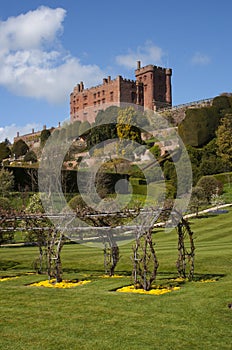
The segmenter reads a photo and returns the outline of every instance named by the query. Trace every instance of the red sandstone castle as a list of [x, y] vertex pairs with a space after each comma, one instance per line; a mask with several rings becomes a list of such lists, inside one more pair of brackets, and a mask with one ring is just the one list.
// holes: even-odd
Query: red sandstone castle
[[110, 105], [115, 105], [120, 106], [121, 103], [132, 103], [142, 106], [146, 110], [158, 110], [172, 106], [172, 101], [171, 80], [172, 70], [168, 68], [157, 67], [153, 65], [148, 65], [143, 68], [138, 60], [135, 75], [136, 81], [122, 78], [120, 75], [112, 81], [110, 76], [103, 79], [103, 84], [87, 89], [84, 88], [83, 82], [75, 86], [73, 91], [70, 96], [70, 118], [72, 123], [77, 120], [84, 121], [88, 120], [91, 124], [94, 121], [99, 110], [103, 110]]

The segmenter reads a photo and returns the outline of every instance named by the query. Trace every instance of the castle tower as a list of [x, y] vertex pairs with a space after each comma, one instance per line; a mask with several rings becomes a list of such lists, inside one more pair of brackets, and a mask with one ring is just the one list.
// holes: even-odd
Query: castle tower
[[94, 122], [99, 111], [105, 109], [110, 105], [114, 105], [119, 106], [124, 103], [132, 103], [142, 106], [144, 109], [157, 110], [167, 107], [171, 107], [172, 103], [171, 80], [172, 70], [167, 68], [163, 68], [152, 65], [141, 67], [141, 62], [138, 61], [135, 73], [136, 80], [124, 79], [120, 75], [115, 79], [111, 79], [111, 77], [104, 78], [102, 84], [86, 89], [83, 82], [81, 82], [74, 87], [73, 91], [70, 95], [70, 116], [71, 122], [77, 121], [75, 120]]
[[[143, 86], [143, 103], [144, 109], [158, 110], [165, 107], [171, 107], [172, 103], [171, 84], [171, 80], [172, 70], [152, 65], [148, 65], [142, 68], [139, 60], [137, 64], [137, 69], [135, 70], [135, 74], [137, 86]], [[137, 97], [137, 102], [142, 99]]]

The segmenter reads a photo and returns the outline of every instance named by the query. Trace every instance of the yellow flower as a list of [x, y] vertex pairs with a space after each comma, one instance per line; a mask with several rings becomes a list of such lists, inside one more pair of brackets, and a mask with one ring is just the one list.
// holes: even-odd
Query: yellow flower
[[125, 276], [117, 275], [109, 276], [111, 275], [103, 275], [99, 277], [104, 278], [121, 278]]
[[121, 288], [116, 290], [119, 292], [136, 293], [142, 294], [159, 295], [171, 292], [171, 291], [175, 291], [180, 289], [180, 287], [162, 287], [154, 288], [150, 289], [152, 290], [146, 291], [142, 289], [137, 289], [132, 285], [130, 286], [123, 287]]
[[16, 279], [19, 277], [17, 276], [13, 277], [10, 277], [0, 278], [0, 282], [8, 281], [9, 280]]
[[211, 279], [205, 280], [203, 279], [198, 282], [205, 283], [216, 282], [216, 280], [215, 279]]
[[34, 286], [38, 287], [43, 286], [41, 287], [56, 288], [73, 288], [79, 286], [84, 285], [91, 282], [90, 280], [86, 280], [77, 282], [73, 282], [71, 281], [65, 280], [61, 282], [56, 283], [56, 280], [54, 279], [50, 280], [41, 281], [36, 283], [34, 283], [29, 286]]

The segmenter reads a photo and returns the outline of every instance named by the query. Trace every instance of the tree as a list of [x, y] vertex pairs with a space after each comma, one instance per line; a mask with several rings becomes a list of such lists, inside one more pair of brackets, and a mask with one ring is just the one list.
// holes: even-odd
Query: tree
[[26, 162], [30, 162], [35, 163], [37, 162], [37, 157], [34, 151], [30, 150], [29, 150], [24, 157], [24, 161]]
[[149, 150], [154, 156], [155, 158], [159, 158], [161, 155], [161, 150], [159, 146], [157, 145], [152, 146]]
[[205, 144], [215, 137], [215, 132], [218, 126], [219, 119], [218, 110], [214, 107], [205, 107], [203, 108], [195, 108], [187, 109], [185, 119], [179, 124], [178, 129], [179, 134], [185, 144], [197, 147], [201, 146]]
[[197, 186], [192, 189], [190, 204], [190, 210], [196, 212], [196, 216], [198, 217], [199, 210], [200, 206], [206, 203], [206, 197], [204, 189], [201, 187]]
[[136, 126], [136, 119], [135, 121], [136, 114], [135, 110], [131, 107], [126, 107], [128, 108], [120, 109], [118, 113], [117, 124], [117, 133], [120, 140], [126, 139], [129, 140], [135, 141], [139, 143], [142, 143], [141, 136], [141, 130], [137, 127]]
[[[39, 257], [35, 260], [34, 264], [36, 269], [37, 269], [38, 273], [42, 273], [45, 265], [48, 275], [49, 279], [54, 278], [56, 279], [56, 282], [62, 282], [62, 276], [61, 252], [65, 239], [64, 235], [56, 230], [52, 225], [49, 219], [44, 216], [44, 209], [40, 197], [38, 193], [32, 196], [27, 207], [25, 211], [27, 214], [32, 215], [30, 219], [32, 227], [29, 227], [26, 238], [28, 240], [35, 243], [38, 247], [39, 251]], [[32, 214], [36, 214], [33, 219]], [[28, 225], [25, 221], [23, 225]], [[33, 229], [33, 227], [37, 229]]]
[[28, 152], [29, 148], [27, 144], [21, 139], [20, 139], [13, 144], [12, 153], [15, 155], [16, 159], [21, 156], [23, 156]]
[[1, 169], [0, 172], [0, 193], [3, 197], [6, 196], [9, 191], [13, 189], [14, 183], [14, 177], [12, 173], [7, 170], [3, 169]]
[[223, 160], [223, 161], [231, 166], [232, 162], [232, 114], [230, 114], [221, 119], [221, 122], [217, 130], [216, 134], [217, 138], [216, 141], [218, 148], [218, 154]]
[[46, 142], [50, 136], [51, 134], [50, 130], [46, 129], [42, 130], [42, 131], [40, 135], [40, 143], [41, 147], [45, 147], [44, 146]]
[[[35, 217], [34, 221], [35, 227], [40, 228], [39, 230], [30, 230], [26, 231], [25, 241], [33, 242], [34, 243], [38, 246], [39, 252], [39, 257], [35, 259], [34, 264], [34, 266], [38, 273], [42, 273], [44, 268], [44, 265], [46, 266], [45, 268], [47, 268], [46, 260], [47, 256], [46, 247], [48, 239], [48, 231], [41, 229], [47, 227], [47, 222], [42, 219], [43, 218], [40, 219]], [[39, 194], [34, 194], [30, 199], [26, 209], [25, 212], [27, 214], [43, 214], [44, 210], [42, 204]], [[23, 221], [23, 225], [27, 227], [27, 223]]]
[[221, 95], [216, 97], [213, 100], [213, 101], [212, 105], [218, 109], [219, 111], [226, 110], [232, 107], [231, 101], [232, 103], [231, 96], [223, 95]]
[[197, 186], [203, 188], [207, 202], [210, 203], [213, 194], [221, 194], [223, 190], [223, 184], [214, 177], [212, 176], [204, 176], [198, 181]]
[[2, 142], [0, 144], [0, 162], [3, 162], [1, 161], [7, 158], [11, 155], [11, 151], [6, 141]]

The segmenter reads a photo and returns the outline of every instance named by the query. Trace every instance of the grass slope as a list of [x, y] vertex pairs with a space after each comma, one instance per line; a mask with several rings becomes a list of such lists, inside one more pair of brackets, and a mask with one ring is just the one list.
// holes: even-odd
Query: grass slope
[[[121, 278], [104, 279], [99, 276], [103, 274], [103, 256], [99, 249], [76, 245], [65, 245], [63, 253], [64, 278], [91, 278], [92, 283], [73, 289], [56, 289], [29, 287], [25, 285], [45, 278], [45, 276], [25, 275], [26, 272], [31, 271], [31, 263], [37, 252], [35, 248], [1, 248], [0, 265], [2, 276], [23, 274], [18, 278], [0, 283], [1, 314], [0, 323], [1, 334], [0, 341], [0, 349], [9, 350], [42, 350], [59, 349], [66, 350], [73, 349], [102, 350], [107, 349], [114, 350], [123, 349], [130, 350], [195, 349], [199, 350], [212, 349], [232, 349], [231, 334], [232, 310], [228, 309], [227, 304], [232, 301], [232, 235], [231, 228], [232, 222], [230, 213], [208, 218], [191, 219], [192, 227], [195, 234], [196, 254], [196, 278], [218, 278], [216, 282], [209, 283], [189, 282], [181, 285], [181, 290], [159, 296], [139, 295], [112, 292], [114, 289], [130, 283], [131, 262], [130, 257], [131, 251], [130, 244], [121, 248], [121, 259], [116, 272], [125, 276]], [[176, 275], [175, 267], [177, 239], [175, 231], [169, 232], [158, 231], [156, 235], [156, 247], [160, 265], [157, 284], [165, 284]]]

